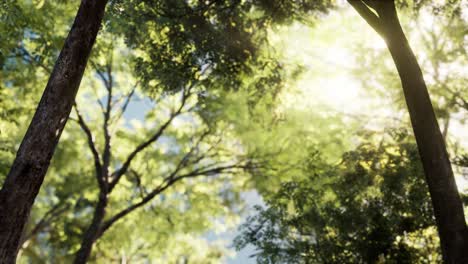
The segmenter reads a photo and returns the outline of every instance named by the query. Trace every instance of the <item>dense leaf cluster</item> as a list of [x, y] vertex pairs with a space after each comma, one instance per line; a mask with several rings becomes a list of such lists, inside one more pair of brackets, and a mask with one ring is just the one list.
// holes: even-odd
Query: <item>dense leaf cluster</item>
[[[242, 228], [243, 234], [237, 238], [236, 244], [240, 248], [252, 243], [257, 249], [256, 257], [259, 263], [378, 263], [383, 261], [387, 263], [435, 263], [439, 257], [432, 210], [428, 193], [416, 146], [408, 141], [407, 131], [396, 131], [379, 142], [372, 141], [364, 142], [354, 150], [344, 154], [339, 165], [325, 165], [318, 151], [311, 151], [308, 161], [303, 164], [304, 179], [284, 183], [276, 195], [267, 201], [267, 208], [257, 207], [258, 214], [250, 219]], [[369, 139], [375, 137], [367, 133]]]

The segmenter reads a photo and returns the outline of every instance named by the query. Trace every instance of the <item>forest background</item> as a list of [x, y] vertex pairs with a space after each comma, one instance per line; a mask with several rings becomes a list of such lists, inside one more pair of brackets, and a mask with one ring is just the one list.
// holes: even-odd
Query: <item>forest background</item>
[[[440, 263], [442, 256], [433, 207], [396, 68], [385, 41], [344, 1], [142, 1], [110, 1], [69, 117], [19, 243], [18, 263], [67, 263], [80, 260], [98, 263], [246, 263], [247, 259], [264, 263]], [[0, 33], [0, 176], [3, 181], [8, 175], [16, 153], [35, 111], [79, 6], [79, 1], [24, 0], [2, 2]], [[465, 212], [468, 200], [468, 165], [467, 88], [468, 3], [464, 1], [396, 1], [401, 23], [421, 67], [452, 165]]]

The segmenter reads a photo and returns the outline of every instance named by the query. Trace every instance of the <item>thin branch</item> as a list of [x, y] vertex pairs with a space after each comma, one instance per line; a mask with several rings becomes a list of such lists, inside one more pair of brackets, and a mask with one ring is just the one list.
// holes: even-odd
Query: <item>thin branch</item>
[[[464, 110], [468, 110], [468, 101], [463, 98], [463, 96], [461, 96], [461, 92], [459, 91], [455, 91], [452, 89], [446, 86], [445, 85], [445, 89], [449, 91], [452, 94], [454, 103], [460, 107], [466, 109]], [[459, 101], [456, 100], [458, 99]]]
[[106, 112], [105, 111], [105, 108], [98, 95], [95, 89], [95, 87], [92, 87], [92, 90], [96, 98], [96, 100], [100, 108], [102, 113]]
[[235, 169], [245, 169], [249, 168], [249, 164], [246, 165], [236, 164], [234, 165], [221, 166], [205, 170], [195, 170], [189, 173], [185, 174], [175, 177], [174, 173], [164, 179], [162, 183], [147, 195], [139, 202], [132, 205], [121, 211], [113, 216], [108, 220], [103, 223], [100, 229], [100, 236], [107, 230], [116, 222], [130, 213], [144, 205], [150, 201], [156, 196], [164, 191], [179, 181], [187, 178], [191, 178], [203, 176], [210, 176], [217, 175], [220, 173], [233, 173]]
[[132, 89], [129, 94], [125, 96], [125, 100], [121, 107], [119, 112], [113, 119], [113, 121], [118, 121], [122, 117], [126, 110], [134, 94], [139, 83], [140, 82], [137, 82]]
[[21, 243], [20, 242], [22, 248], [25, 243], [44, 229], [50, 225], [53, 219], [59, 216], [67, 210], [68, 210], [69, 206], [67, 204], [59, 203], [58, 203], [55, 205], [43, 215], [43, 216], [32, 229], [30, 232], [23, 237]]
[[[108, 92], [109, 92], [111, 84], [104, 74], [102, 70], [100, 69], [101, 67], [92, 60], [90, 60], [90, 63], [93, 67], [100, 80], [103, 82], [104, 86]], [[101, 109], [103, 115], [105, 116], [106, 111], [106, 107], [104, 105], [101, 101], [96, 91], [93, 88], [93, 91], [96, 97], [96, 99]]]
[[130, 153], [120, 169], [116, 170], [111, 176], [112, 179], [109, 186], [109, 193], [111, 192], [120, 179], [128, 170], [131, 164], [134, 159], [139, 153], [158, 140], [167, 128], [172, 122], [182, 111], [190, 94], [185, 92], [182, 96], [182, 101], [180, 106], [175, 112], [171, 114], [169, 118], [149, 139], [139, 145]]
[[141, 178], [142, 178], [140, 174], [134, 170], [129, 170], [129, 171], [134, 177], [136, 185], [139, 190], [141, 198], [145, 198], [144, 197], [147, 193], [147, 192], [143, 186], [142, 186], [141, 182]]
[[[44, 64], [39, 61], [35, 60], [31, 54], [29, 52], [24, 46], [22, 46], [18, 49], [23, 53], [21, 54], [20, 54], [24, 61], [35, 64], [36, 65], [44, 69], [47, 73], [51, 74], [52, 72], [52, 70]], [[27, 59], [25, 57], [26, 55]]]
[[122, 176], [124, 174], [127, 172], [132, 162], [137, 155], [139, 153], [158, 140], [165, 130], [170, 124], [174, 118], [176, 116], [172, 115], [171, 116], [158, 130], [152, 137], [135, 148], [135, 150], [130, 153], [126, 160], [123, 164], [121, 168], [114, 172], [111, 176], [112, 179], [109, 186], [109, 192], [111, 192]]
[[106, 107], [104, 114], [104, 120], [103, 124], [104, 138], [103, 162], [103, 167], [102, 165], [103, 172], [102, 172], [104, 180], [106, 187], [109, 182], [108, 180], [109, 174], [108, 172], [110, 163], [111, 155], [111, 136], [109, 130], [109, 121], [111, 116], [112, 108], [113, 87], [112, 68], [112, 55], [109, 63], [107, 63], [106, 67], [108, 79], [107, 85], [107, 91], [108, 91]]
[[106, 89], [109, 89], [109, 82], [105, 75], [104, 74], [102, 70], [100, 70], [101, 67], [93, 61], [91, 60], [90, 62], [93, 67], [94, 69], [95, 67], [95, 72], [96, 72], [103, 83]]
[[197, 143], [193, 145], [190, 149], [182, 158], [178, 163], [173, 171], [167, 178], [173, 178], [178, 173], [185, 167], [190, 164], [195, 164], [202, 160], [202, 159], [206, 157], [205, 155], [202, 155], [198, 158], [194, 160], [190, 161], [190, 159], [193, 154], [205, 137], [209, 134], [209, 130], [206, 130], [200, 137], [197, 142]]
[[76, 120], [83, 131], [86, 134], [87, 140], [88, 145], [92, 153], [94, 159], [95, 169], [97, 173], [97, 175], [98, 181], [100, 185], [103, 184], [100, 179], [102, 178], [100, 174], [102, 170], [101, 160], [95, 144], [94, 142], [94, 138], [91, 131], [89, 127], [84, 120], [78, 109], [76, 102], [75, 101], [74, 106], [75, 112], [78, 118], [77, 120]]

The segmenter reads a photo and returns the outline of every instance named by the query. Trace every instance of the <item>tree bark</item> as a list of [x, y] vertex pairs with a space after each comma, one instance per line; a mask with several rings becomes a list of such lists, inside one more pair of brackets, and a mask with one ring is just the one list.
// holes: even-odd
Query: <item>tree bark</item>
[[43, 181], [55, 148], [68, 118], [90, 54], [102, 21], [107, 0], [82, 0], [74, 22], [55, 65], [31, 123], [21, 144], [9, 173], [0, 192], [0, 263], [15, 263], [19, 245], [25, 224], [28, 218], [31, 207]]
[[[395, 64], [402, 83], [403, 90], [419, 152], [422, 162], [431, 198], [440, 239], [444, 263], [468, 263], [468, 230], [465, 220], [462, 202], [459, 195], [444, 139], [439, 127], [421, 69], [401, 27], [397, 14], [394, 1], [367, 1], [347, 0], [359, 13], [385, 40]], [[378, 14], [368, 13], [364, 8], [373, 8]]]
[[85, 264], [88, 260], [90, 256], [93, 246], [95, 242], [99, 237], [101, 233], [101, 225], [105, 216], [106, 209], [108, 200], [107, 195], [105, 191], [101, 191], [100, 193], [98, 202], [96, 206], [91, 224], [86, 231], [84, 235], [81, 243], [80, 248], [75, 255], [74, 264]]

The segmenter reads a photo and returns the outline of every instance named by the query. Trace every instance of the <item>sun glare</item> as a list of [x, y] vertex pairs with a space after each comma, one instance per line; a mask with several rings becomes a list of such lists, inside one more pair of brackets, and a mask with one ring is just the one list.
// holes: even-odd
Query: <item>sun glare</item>
[[[346, 12], [346, 16], [332, 12], [326, 22], [322, 23], [320, 27], [311, 27], [297, 23], [274, 32], [271, 38], [274, 46], [283, 51], [284, 56], [289, 64], [298, 63], [305, 67], [305, 71], [289, 90], [282, 96], [284, 107], [304, 110], [316, 108], [325, 109], [324, 111], [332, 111], [352, 115], [369, 112], [370, 108], [374, 107], [376, 98], [368, 94], [363, 88], [361, 84], [350, 71], [350, 65], [359, 65], [353, 53], [353, 49], [357, 44], [350, 42], [359, 34], [370, 40], [366, 43], [371, 47], [377, 49], [386, 49], [385, 43], [375, 33], [371, 31], [365, 23], [349, 23], [349, 19], [352, 19], [352, 13]], [[391, 114], [390, 109], [379, 108], [378, 110], [386, 115]]]
[[[366, 47], [377, 50], [386, 50], [386, 43], [362, 21], [354, 20], [352, 24], [348, 21], [354, 18], [353, 10], [336, 13], [332, 12], [326, 22], [322, 22], [319, 27], [314, 28], [297, 23], [290, 26], [281, 28], [271, 34], [271, 41], [277, 49], [282, 51], [287, 62], [292, 65], [299, 63], [305, 67], [305, 71], [295, 83], [281, 95], [282, 101], [281, 108], [303, 111], [319, 111], [332, 112], [348, 116], [367, 116], [368, 120], [365, 126], [378, 130], [390, 126], [395, 126], [395, 123], [408, 118], [406, 113], [396, 111], [392, 101], [387, 98], [379, 98], [369, 93], [350, 71], [350, 67], [358, 67], [360, 63], [353, 54], [353, 49], [357, 44], [352, 41], [365, 38]], [[450, 126], [450, 137], [460, 142], [461, 146], [468, 147], [468, 127], [455, 119]], [[457, 181], [460, 191], [464, 192], [468, 190], [468, 179], [463, 172], [456, 169]], [[446, 71], [457, 72], [468, 72], [466, 65], [456, 65], [455, 69], [446, 67]], [[424, 21], [432, 22], [433, 18], [425, 16]], [[424, 60], [424, 54], [422, 54], [421, 60]], [[445, 71], [440, 74], [447, 74]], [[381, 58], [383, 63], [385, 58]]]

